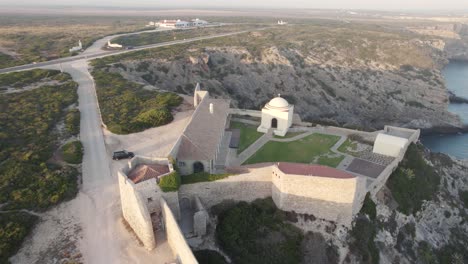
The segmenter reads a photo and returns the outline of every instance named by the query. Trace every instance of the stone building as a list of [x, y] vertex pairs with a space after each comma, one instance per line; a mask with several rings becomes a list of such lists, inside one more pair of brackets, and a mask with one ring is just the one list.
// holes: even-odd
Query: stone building
[[176, 160], [179, 171], [182, 175], [186, 175], [201, 172], [207, 172], [212, 174], [224, 171], [227, 152], [225, 145], [229, 145], [230, 135], [226, 130], [229, 124], [228, 116], [229, 118], [230, 100], [210, 98], [208, 92], [199, 90], [201, 86], [197, 85], [194, 95], [194, 105], [196, 108], [187, 126], [169, 154]]
[[294, 106], [290, 104], [283, 98], [278, 95], [278, 96], [269, 101], [262, 110], [261, 117], [261, 123], [257, 130], [260, 132], [267, 133], [269, 129], [273, 129], [273, 134], [280, 136], [285, 136], [291, 126], [293, 122], [293, 116]]
[[405, 146], [409, 145], [409, 140], [406, 138], [400, 136], [387, 134], [388, 133], [379, 133], [376, 138], [373, 148], [373, 152], [379, 154], [392, 157], [397, 157], [405, 150]]

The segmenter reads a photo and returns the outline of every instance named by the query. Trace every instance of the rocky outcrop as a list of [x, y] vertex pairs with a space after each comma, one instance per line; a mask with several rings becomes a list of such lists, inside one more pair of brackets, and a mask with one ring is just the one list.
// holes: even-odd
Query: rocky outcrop
[[388, 124], [412, 128], [457, 127], [461, 126], [459, 118], [448, 112], [448, 96], [440, 70], [447, 61], [438, 42], [429, 43], [413, 38], [402, 37], [392, 33], [368, 31], [354, 31], [347, 29], [332, 29], [337, 31], [323, 36], [312, 35], [314, 28], [301, 32], [292, 31], [284, 32], [290, 28], [268, 32], [257, 32], [248, 36], [242, 45], [236, 46], [203, 44], [207, 47], [187, 50], [187, 54], [182, 54], [170, 59], [149, 59], [142, 61], [125, 61], [111, 67], [110, 71], [121, 73], [127, 79], [151, 85], [159, 89], [173, 91], [185, 94], [192, 94], [194, 85], [197, 81], [214, 96], [226, 98], [231, 98], [235, 107], [251, 109], [259, 109], [272, 97], [279, 93], [295, 105], [295, 110], [304, 120], [324, 122], [367, 129], [379, 129]]

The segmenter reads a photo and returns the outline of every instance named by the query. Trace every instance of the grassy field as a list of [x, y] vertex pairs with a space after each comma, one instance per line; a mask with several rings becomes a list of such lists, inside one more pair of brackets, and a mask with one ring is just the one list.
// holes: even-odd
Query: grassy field
[[145, 90], [142, 85], [125, 80], [120, 74], [107, 72], [102, 70], [94, 70], [92, 74], [96, 83], [97, 93], [103, 120], [109, 130], [116, 134], [126, 134], [140, 132], [146, 129], [167, 124], [173, 120], [172, 109], [178, 106], [182, 103], [182, 98], [176, 94], [172, 93], [164, 93], [153, 91]]
[[177, 40], [192, 38], [209, 35], [239, 31], [241, 31], [258, 27], [258, 26], [253, 24], [251, 25], [235, 25], [215, 27], [199, 28], [183, 30], [182, 29], [165, 31], [146, 33], [136, 35], [124, 36], [118, 37], [112, 40], [113, 43], [118, 43], [125, 46], [139, 46], [159, 43]]
[[[317, 159], [319, 164], [330, 166], [336, 164], [335, 168], [337, 164], [338, 158], [334, 159], [326, 158], [331, 154], [330, 149], [340, 138], [337, 136], [321, 134], [313, 134], [302, 139], [291, 142], [277, 142], [271, 141], [267, 143], [256, 153], [246, 161], [246, 164], [252, 164], [266, 162], [287, 162], [310, 163]], [[340, 162], [343, 158], [342, 156], [339, 160]]]
[[230, 128], [235, 129], [240, 129], [240, 140], [239, 144], [238, 153], [241, 153], [257, 140], [259, 138], [263, 135], [263, 133], [257, 132], [257, 128], [255, 126], [246, 124], [239, 122], [231, 122], [230, 127]]
[[189, 175], [182, 176], [182, 184], [189, 184], [201, 182], [207, 182], [214, 181], [226, 178], [232, 175], [230, 174], [210, 174], [206, 172], [199, 172], [201, 173], [196, 173]]
[[0, 16], [0, 68], [2, 68], [34, 62], [44, 61], [61, 57], [71, 56], [68, 50], [73, 46], [77, 46], [78, 40], [82, 41], [84, 48], [90, 46], [94, 41], [107, 35], [141, 30], [148, 20], [144, 18], [128, 17], [124, 19], [117, 17], [82, 17], [76, 16], [72, 17], [58, 16], [21, 16], [21, 17], [6, 15]]
[[281, 139], [285, 139], [292, 138], [299, 135], [304, 134], [304, 132], [288, 132], [284, 137], [280, 136], [274, 135], [274, 138]]
[[348, 138], [338, 149], [338, 151], [355, 156], [356, 155], [357, 147], [358, 142], [353, 141]]

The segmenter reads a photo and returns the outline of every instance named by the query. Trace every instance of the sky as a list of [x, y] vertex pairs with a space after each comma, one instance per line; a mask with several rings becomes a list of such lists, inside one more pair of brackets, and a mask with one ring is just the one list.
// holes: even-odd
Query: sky
[[0, 0], [0, 5], [27, 6], [53, 5], [72, 6], [95, 6], [132, 7], [139, 8], [143, 7], [166, 8], [172, 7], [177, 8], [205, 8], [209, 7], [216, 8], [239, 8], [243, 7], [266, 8], [310, 8], [343, 9], [362, 9], [385, 10], [448, 10], [459, 11], [468, 10], [468, 0], [324, 0], [319, 1], [315, 0], [262, 0], [167, 0], [163, 1], [155, 0], [62, 0], [24, 0], [20, 1], [16, 0]]

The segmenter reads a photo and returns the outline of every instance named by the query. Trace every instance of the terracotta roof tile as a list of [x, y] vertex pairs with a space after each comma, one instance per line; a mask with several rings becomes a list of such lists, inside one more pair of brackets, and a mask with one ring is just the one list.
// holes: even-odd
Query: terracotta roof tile
[[152, 164], [154, 165], [147, 165], [139, 164], [141, 165], [137, 165], [128, 175], [128, 178], [134, 182], [135, 184], [144, 181], [154, 178], [158, 179], [158, 177], [167, 173], [169, 173], [169, 167], [166, 165]]

